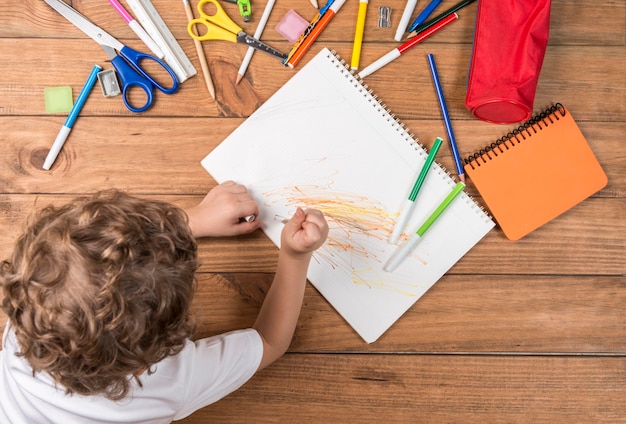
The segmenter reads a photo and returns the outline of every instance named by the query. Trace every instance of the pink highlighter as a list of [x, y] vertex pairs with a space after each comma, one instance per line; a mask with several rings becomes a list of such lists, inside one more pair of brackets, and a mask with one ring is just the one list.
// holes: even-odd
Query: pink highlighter
[[160, 59], [164, 59], [164, 54], [160, 48], [141, 26], [125, 9], [119, 2], [118, 0], [109, 0], [109, 2], [115, 9], [124, 19], [135, 33], [144, 43], [150, 50], [154, 55]]

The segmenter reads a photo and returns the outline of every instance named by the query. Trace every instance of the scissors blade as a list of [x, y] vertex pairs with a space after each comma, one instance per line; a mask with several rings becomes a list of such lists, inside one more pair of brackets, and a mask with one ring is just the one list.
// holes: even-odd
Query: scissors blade
[[116, 58], [118, 55], [115, 50], [111, 47], [104, 45], [102, 45], [102, 47], [105, 52], [109, 57], [111, 60]]
[[237, 36], [237, 41], [264, 52], [281, 59], [281, 60], [286, 58], [286, 54], [283, 53], [276, 49], [253, 37], [241, 31]]
[[125, 46], [105, 31], [94, 24], [73, 8], [61, 0], [43, 0], [56, 11], [67, 19], [87, 35], [102, 46], [109, 46], [119, 51]]

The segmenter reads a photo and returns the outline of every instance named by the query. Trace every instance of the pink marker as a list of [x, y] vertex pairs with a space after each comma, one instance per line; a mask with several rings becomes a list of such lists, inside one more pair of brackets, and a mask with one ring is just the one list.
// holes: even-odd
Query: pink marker
[[164, 54], [157, 44], [154, 41], [145, 31], [141, 26], [125, 9], [119, 2], [118, 0], [109, 0], [109, 2], [115, 9], [124, 19], [130, 27], [139, 37], [146, 45], [152, 52], [152, 53], [160, 59], [163, 59]]

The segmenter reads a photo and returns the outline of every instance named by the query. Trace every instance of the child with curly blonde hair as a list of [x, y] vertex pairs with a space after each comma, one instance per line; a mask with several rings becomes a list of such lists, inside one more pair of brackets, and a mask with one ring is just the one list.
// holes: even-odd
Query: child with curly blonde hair
[[109, 191], [77, 199], [62, 207], [48, 207], [40, 211], [17, 241], [11, 258], [0, 265], [0, 282], [3, 292], [2, 310], [8, 315], [0, 357], [0, 423], [64, 423], [77, 422], [164, 423], [180, 419], [236, 390], [259, 370], [269, 365], [286, 351], [291, 341], [302, 303], [308, 265], [312, 254], [326, 239], [328, 227], [320, 211], [298, 209], [283, 229], [275, 277], [253, 327], [193, 342], [194, 320], [189, 308], [194, 295], [198, 237], [233, 236], [253, 232], [261, 226], [260, 221], [247, 222], [239, 217], [259, 214], [258, 206], [244, 186], [229, 181], [214, 187], [198, 206], [184, 210], [164, 202], [140, 199], [118, 191]]

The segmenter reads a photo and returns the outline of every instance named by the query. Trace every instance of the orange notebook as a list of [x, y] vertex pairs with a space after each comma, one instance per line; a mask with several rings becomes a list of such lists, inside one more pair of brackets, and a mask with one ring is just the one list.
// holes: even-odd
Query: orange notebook
[[466, 174], [472, 181], [492, 214], [509, 240], [518, 240], [576, 205], [604, 187], [608, 181], [607, 177], [569, 111], [559, 103], [540, 113], [505, 136], [466, 159], [464, 169]]

